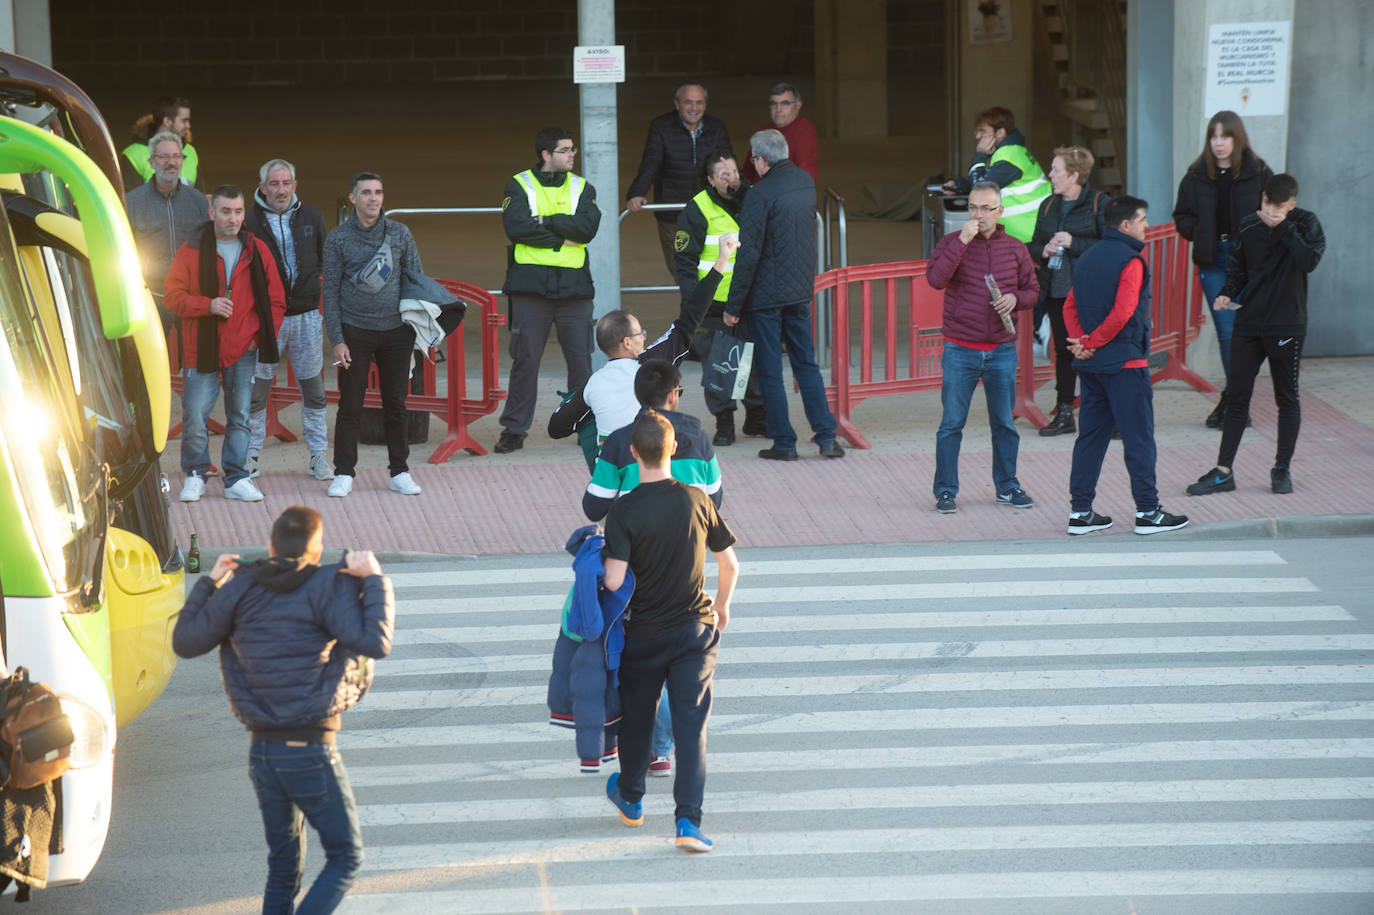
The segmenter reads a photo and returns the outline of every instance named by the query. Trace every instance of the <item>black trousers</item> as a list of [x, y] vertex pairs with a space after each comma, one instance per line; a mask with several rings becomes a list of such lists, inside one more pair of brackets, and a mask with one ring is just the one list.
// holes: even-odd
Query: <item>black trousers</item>
[[556, 326], [559, 344], [566, 362], [568, 391], [575, 391], [584, 385], [591, 374], [591, 358], [594, 345], [593, 298], [554, 300], [532, 294], [514, 293], [509, 296], [509, 350], [511, 365], [508, 377], [506, 406], [499, 420], [504, 432], [524, 439], [533, 420], [537, 398], [539, 368], [551, 329]]
[[686, 818], [700, 826], [706, 773], [706, 727], [712, 705], [712, 687], [720, 636], [717, 628], [698, 622], [687, 622], [650, 639], [626, 638], [620, 666], [620, 688], [622, 711], [619, 752], [621, 773], [618, 785], [622, 797], [633, 804], [642, 798], [652, 753], [651, 740], [660, 696], [666, 681], [675, 745], [675, 818]]
[[1076, 374], [1072, 366], [1073, 357], [1068, 348], [1067, 328], [1064, 317], [1064, 306], [1066, 298], [1048, 297], [1046, 301], [1046, 311], [1049, 317], [1055, 356], [1056, 394], [1056, 404], [1072, 404], [1075, 398]]
[[1275, 467], [1287, 469], [1293, 456], [1301, 422], [1299, 394], [1299, 366], [1304, 337], [1254, 336], [1234, 334], [1231, 341], [1230, 370], [1228, 377], [1225, 415], [1217, 465], [1232, 468], [1248, 415], [1256, 377], [1265, 361], [1269, 363], [1278, 418]]
[[343, 340], [349, 347], [352, 365], [346, 369], [340, 366], [338, 373], [339, 400], [335, 431], [334, 472], [338, 475], [355, 475], [359, 429], [364, 397], [368, 385], [370, 365], [376, 361], [388, 454], [388, 467], [392, 476], [408, 471], [407, 461], [409, 449], [406, 431], [406, 400], [413, 361], [415, 331], [408, 325], [385, 331], [366, 330], [343, 324]]

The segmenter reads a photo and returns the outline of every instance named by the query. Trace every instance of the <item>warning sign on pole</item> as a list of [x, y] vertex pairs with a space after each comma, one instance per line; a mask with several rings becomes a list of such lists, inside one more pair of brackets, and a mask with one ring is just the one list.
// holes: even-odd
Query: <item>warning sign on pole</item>
[[1243, 116], [1286, 115], [1290, 62], [1291, 21], [1212, 24], [1209, 34], [1205, 102], [1205, 115], [1230, 109]]
[[625, 81], [626, 66], [624, 46], [576, 46], [574, 50], [573, 73], [574, 83], [620, 83]]

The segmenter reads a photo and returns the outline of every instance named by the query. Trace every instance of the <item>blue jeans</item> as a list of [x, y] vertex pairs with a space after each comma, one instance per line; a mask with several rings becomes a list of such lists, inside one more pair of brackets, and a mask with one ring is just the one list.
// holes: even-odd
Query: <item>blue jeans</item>
[[719, 641], [719, 630], [699, 622], [685, 622], [651, 639], [626, 638], [621, 660], [621, 695], [623, 715], [619, 745], [620, 765], [619, 793], [632, 804], [643, 798], [648, 767], [651, 761], [651, 742], [655, 713], [666, 684], [676, 748], [676, 761], [674, 779], [675, 819], [686, 818], [700, 826], [706, 774], [706, 728], [712, 706], [712, 686]]
[[959, 489], [958, 462], [963, 433], [975, 387], [981, 379], [985, 392], [991, 430], [993, 480], [998, 494], [1019, 487], [1016, 472], [1020, 436], [1014, 427], [1012, 412], [1016, 379], [1017, 357], [1013, 341], [1000, 344], [993, 350], [985, 352], [946, 341], [942, 355], [942, 416], [936, 443], [936, 469], [933, 491], [936, 496], [943, 492], [957, 494]]
[[[318, 743], [295, 747], [287, 743], [253, 740], [250, 752], [250, 775], [259, 801], [268, 847], [268, 872], [262, 912], [307, 915], [333, 912], [352, 886], [363, 861], [362, 838], [351, 787], [337, 747]], [[298, 907], [293, 906], [303, 872], [306, 840], [302, 827], [303, 818], [318, 832], [327, 862]]]
[[1229, 241], [1217, 241], [1216, 259], [1211, 267], [1199, 267], [1200, 281], [1216, 331], [1224, 372], [1229, 382], [1231, 346], [1236, 311], [1230, 310], [1219, 311], [1213, 308], [1213, 303], [1224, 284], [1231, 245]]
[[665, 684], [660, 700], [656, 715], [652, 738], [652, 754], [655, 758], [660, 757], [666, 757], [672, 752], [673, 744], [671, 712]]
[[257, 351], [252, 349], [234, 363], [224, 367], [217, 373], [201, 373], [190, 367], [185, 368], [182, 401], [181, 468], [184, 473], [208, 474], [212, 466], [209, 453], [208, 432], [208, 418], [218, 398], [222, 381], [224, 389], [226, 424], [222, 453], [222, 469], [226, 488], [249, 476], [245, 466], [250, 436], [249, 417], [254, 373], [257, 365]]
[[793, 375], [799, 387], [806, 416], [814, 434], [813, 440], [818, 446], [835, 439], [836, 422], [827, 402], [824, 383], [815, 359], [808, 302], [748, 312], [749, 337], [755, 345], [752, 370], [758, 377], [766, 414], [766, 429], [775, 449], [782, 451], [796, 451], [797, 436], [789, 421], [787, 398], [782, 376], [781, 347], [785, 342]]

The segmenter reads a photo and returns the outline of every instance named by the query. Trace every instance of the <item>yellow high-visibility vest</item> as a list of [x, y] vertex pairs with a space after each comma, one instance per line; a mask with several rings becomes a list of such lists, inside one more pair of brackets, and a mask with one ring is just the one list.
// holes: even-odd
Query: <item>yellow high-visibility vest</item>
[[[707, 190], [703, 189], [692, 199], [707, 220], [706, 236], [697, 267], [697, 275], [699, 280], [712, 269], [719, 254], [719, 243], [723, 235], [733, 233], [737, 234], [739, 230], [738, 224], [731, 214], [712, 199]], [[731, 282], [736, 253], [732, 252], [725, 268], [724, 275], [712, 299], [718, 302], [727, 302]]]
[[[528, 169], [513, 176], [526, 190], [531, 216], [547, 216], [559, 214], [574, 214], [586, 182], [582, 177], [568, 172], [567, 179], [559, 187], [547, 187], [536, 179], [532, 170]], [[586, 244], [565, 240], [561, 248], [557, 249], [530, 246], [518, 243], [514, 244], [514, 261], [518, 264], [527, 264], [579, 269], [586, 265]]]

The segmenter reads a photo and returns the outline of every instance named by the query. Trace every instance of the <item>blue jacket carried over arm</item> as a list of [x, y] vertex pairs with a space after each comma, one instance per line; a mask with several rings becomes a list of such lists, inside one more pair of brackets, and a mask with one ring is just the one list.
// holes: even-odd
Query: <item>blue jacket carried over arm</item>
[[602, 759], [614, 757], [621, 713], [618, 689], [619, 658], [624, 645], [623, 616], [634, 587], [633, 574], [627, 572], [626, 581], [617, 592], [603, 588], [604, 568], [601, 557], [604, 540], [593, 525], [576, 530], [566, 547], [574, 556], [575, 581], [564, 609], [563, 620], [555, 646], [548, 692], [551, 725], [574, 728], [582, 772], [597, 773]]

